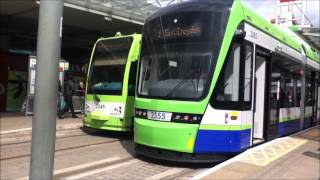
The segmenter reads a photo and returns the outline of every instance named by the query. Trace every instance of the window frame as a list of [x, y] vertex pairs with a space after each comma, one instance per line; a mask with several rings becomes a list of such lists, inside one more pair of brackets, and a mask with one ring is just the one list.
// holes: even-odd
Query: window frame
[[[210, 100], [210, 104], [213, 108], [217, 109], [238, 110], [244, 111], [245, 110], [251, 110], [252, 106], [252, 83], [253, 79], [252, 75], [253, 69], [253, 64], [254, 52], [253, 43], [250, 42], [241, 38], [234, 38], [231, 43], [227, 54], [226, 59], [221, 70], [217, 81], [212, 95]], [[229, 60], [232, 50], [234, 43], [240, 44], [240, 62], [239, 71], [240, 73], [238, 85], [239, 86], [238, 93], [238, 101], [220, 101], [216, 100], [217, 96], [219, 95], [218, 91], [221, 90], [217, 87], [221, 85], [223, 76], [227, 67], [227, 64]], [[250, 71], [250, 85], [249, 90], [250, 92], [249, 101], [244, 101], [245, 94], [244, 90], [245, 74], [245, 59], [247, 47], [250, 47], [252, 55], [251, 54]]]
[[[128, 76], [127, 89], [127, 96], [135, 96], [136, 83], [137, 67], [137, 61], [131, 61], [130, 66], [129, 75], [128, 73], [129, 78]], [[133, 82], [131, 81], [135, 82], [133, 84], [134, 86], [132, 90], [130, 92], [129, 86], [130, 82]]]
[[[276, 68], [279, 72], [281, 74], [280, 83], [280, 89], [279, 108], [287, 108], [300, 107], [301, 92], [302, 88], [298, 86], [299, 82], [302, 86], [302, 75], [297, 72], [291, 71], [290, 72], [291, 69], [287, 67], [288, 63], [290, 65], [300, 66], [298, 67], [302, 68], [302, 64], [299, 62], [293, 60], [293, 59], [275, 52], [274, 54], [275, 55], [271, 56], [272, 62], [277, 64], [271, 64], [271, 66], [276, 66]], [[286, 80], [290, 79], [293, 83], [292, 96], [292, 101], [290, 104], [289, 99], [287, 96], [288, 88]], [[282, 62], [286, 62], [287, 64], [283, 65]]]
[[[92, 53], [93, 53], [89, 63], [89, 67], [88, 78], [86, 93], [89, 94], [98, 94], [103, 95], [118, 96], [122, 96], [124, 93], [124, 84], [126, 71], [126, 67], [128, 63], [129, 59], [129, 56], [134, 42], [134, 38], [130, 36], [126, 37], [114, 38], [107, 38], [98, 40], [95, 45]], [[101, 43], [108, 41], [116, 41], [120, 39], [120, 40], [124, 40], [126, 39], [130, 41], [130, 45], [128, 47], [128, 51], [125, 59], [125, 63], [122, 65], [123, 70], [121, 82], [121, 89], [119, 90], [92, 90], [93, 85], [92, 78], [94, 71], [98, 66], [93, 65], [96, 61], [96, 57], [98, 53], [96, 53], [98, 44]]]

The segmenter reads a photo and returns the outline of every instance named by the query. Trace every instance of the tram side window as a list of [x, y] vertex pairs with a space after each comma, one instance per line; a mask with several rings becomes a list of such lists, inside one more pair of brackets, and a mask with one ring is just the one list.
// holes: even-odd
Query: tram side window
[[312, 90], [311, 77], [307, 77], [309, 78], [306, 78], [306, 92], [305, 90], [306, 94], [306, 100], [305, 98], [306, 102], [306, 106], [312, 106], [312, 92], [313, 92]]
[[301, 88], [302, 84], [300, 77], [299, 79], [298, 77], [297, 82], [296, 96], [295, 100], [296, 98], [295, 105], [296, 107], [300, 107], [301, 92]]
[[148, 95], [148, 89], [144, 87], [148, 87], [149, 82], [151, 78], [150, 70], [152, 62], [152, 58], [150, 57], [145, 57], [140, 60], [140, 69], [139, 74], [140, 72], [139, 78], [140, 76], [139, 82], [141, 83], [138, 87], [139, 90], [137, 91], [141, 92], [142, 95]]
[[221, 84], [219, 84], [220, 91], [217, 96], [216, 100], [220, 101], [230, 101], [235, 102], [239, 101], [239, 87], [240, 67], [239, 69], [240, 63], [240, 44], [235, 44], [232, 46], [232, 50], [227, 61], [226, 67], [222, 73], [223, 77], [221, 79]]
[[295, 84], [294, 79], [290, 76], [286, 76], [284, 80], [284, 89], [281, 89], [282, 93], [281, 93], [283, 97], [282, 98], [283, 104], [282, 102], [282, 107], [285, 108], [290, 107], [294, 107], [294, 92]]
[[225, 63], [223, 67], [217, 83], [216, 88], [214, 92], [213, 97], [210, 102], [213, 107], [219, 109], [234, 109], [247, 110], [251, 108], [251, 90], [252, 68], [252, 46], [237, 43], [233, 43], [230, 50]]
[[135, 94], [135, 86], [136, 80], [137, 62], [131, 62], [130, 73], [129, 72], [128, 88], [128, 96], [134, 96]]
[[244, 57], [244, 77], [242, 85], [244, 85], [241, 87], [239, 87], [244, 89], [244, 91], [243, 96], [244, 94], [243, 100], [246, 102], [250, 102], [251, 100], [251, 92], [252, 88], [251, 88], [252, 70], [252, 60], [253, 56], [252, 55], [253, 51], [253, 47], [250, 45], [246, 45], [246, 47]]
[[272, 58], [273, 63], [271, 68], [278, 69], [281, 75], [279, 78], [280, 82], [280, 93], [279, 101], [280, 103], [280, 108], [285, 108], [298, 107], [300, 106], [301, 86], [301, 64], [298, 63], [293, 60], [278, 54], [275, 54]]

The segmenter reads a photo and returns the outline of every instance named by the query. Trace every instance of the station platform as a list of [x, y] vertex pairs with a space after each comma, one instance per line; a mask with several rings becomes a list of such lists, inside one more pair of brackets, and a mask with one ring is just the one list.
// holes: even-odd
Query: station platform
[[[280, 138], [279, 138], [247, 150], [235, 157], [213, 167], [207, 170], [201, 171], [201, 173], [190, 176], [188, 176], [188, 179], [249, 179], [295, 179], [299, 180], [310, 179], [320, 179], [320, 127], [319, 125], [289, 136]], [[24, 116], [24, 114], [18, 113], [2, 113], [0, 117], [0, 136], [1, 136], [7, 133], [23, 131], [31, 132], [32, 116]], [[80, 128], [82, 125], [82, 118], [80, 114], [78, 118], [70, 118], [70, 116], [60, 120], [59, 118], [57, 121], [57, 129], [67, 129]], [[103, 147], [101, 151], [105, 154], [106, 147]], [[119, 146], [123, 151], [123, 147]]]
[[[25, 116], [24, 113], [2, 113], [1, 111], [0, 118], [0, 133], [2, 134], [14, 132], [24, 131], [31, 130], [32, 128], [32, 116]], [[56, 128], [59, 129], [80, 128], [82, 125], [82, 115], [76, 115], [80, 118], [71, 118], [71, 115], [66, 117], [66, 118], [61, 119], [57, 119], [57, 124]]]
[[195, 176], [191, 179], [300, 179], [320, 179], [320, 127], [319, 125], [289, 136], [280, 138], [279, 138], [248, 150], [239, 155]]

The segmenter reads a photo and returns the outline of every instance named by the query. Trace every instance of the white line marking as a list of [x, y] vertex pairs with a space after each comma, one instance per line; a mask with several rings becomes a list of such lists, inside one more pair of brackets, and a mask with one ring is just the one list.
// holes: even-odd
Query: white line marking
[[67, 168], [61, 169], [54, 171], [54, 175], [60, 174], [68, 172], [70, 172], [81, 169], [86, 168], [87, 168], [98, 165], [106, 163], [111, 162], [118, 160], [120, 160], [120, 157], [116, 156], [114, 157], [113, 157], [97, 161], [92, 162], [85, 164], [83, 164]]
[[[117, 156], [109, 158], [108, 158], [92, 162], [88, 163], [75, 166], [70, 167], [57, 170], [55, 170], [53, 174], [56, 175], [60, 174], [74, 171], [82, 169], [91, 167], [102, 164], [115, 161], [118, 160], [122, 159], [121, 158]], [[23, 177], [16, 180], [28, 180], [29, 178], [29, 176], [25, 176], [27, 177]]]
[[95, 174], [106, 171], [121, 167], [122, 166], [128, 165], [131, 164], [138, 162], [138, 160], [136, 159], [132, 159], [134, 160], [131, 160], [127, 162], [117, 164], [110, 166], [108, 166], [104, 168], [97, 169], [90, 171], [82, 173], [72, 176], [70, 176], [63, 179], [70, 180], [77, 179], [81, 178]]
[[5, 131], [1, 131], [0, 134], [3, 134], [14, 133], [22, 131], [27, 131], [33, 129], [31, 128], [21, 128], [23, 129], [18, 129]]
[[150, 180], [161, 179], [168, 176], [178, 173], [186, 169], [178, 168], [172, 168], [174, 169], [170, 169], [161, 173], [155, 175], [150, 177], [147, 177], [146, 180]]

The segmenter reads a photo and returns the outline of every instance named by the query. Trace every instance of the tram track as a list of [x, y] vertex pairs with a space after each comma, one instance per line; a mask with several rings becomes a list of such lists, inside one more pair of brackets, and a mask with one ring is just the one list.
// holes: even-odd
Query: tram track
[[[27, 140], [31, 139], [32, 133], [33, 132], [30, 131], [26, 132], [16, 132], [8, 134], [2, 134], [1, 137], [2, 143], [5, 140], [10, 139], [8, 140], [14, 141], [18, 139], [29, 139]], [[56, 133], [57, 137], [62, 133], [66, 131], [69, 133], [72, 132], [70, 133], [76, 132], [80, 132], [78, 127], [78, 129], [73, 129], [61, 130], [57, 130]]]
[[[1, 144], [0, 146], [3, 147], [15, 145], [19, 145], [29, 143], [31, 143], [31, 140], [27, 141], [25, 141], [10, 143]], [[76, 137], [87, 136], [87, 134], [80, 134], [78, 135], [66, 136], [60, 137], [55, 138], [58, 140], [63, 139]]]
[[[57, 131], [56, 138], [57, 140], [69, 138], [76, 137], [84, 136], [93, 135], [96, 133], [99, 133], [103, 131], [99, 130], [92, 130], [85, 132], [78, 129], [69, 129], [67, 130], [63, 130]], [[14, 139], [7, 141], [10, 143], [2, 143], [1, 142], [0, 147], [4, 147], [14, 145], [18, 145], [26, 143], [31, 143], [31, 134], [19, 134], [12, 137], [1, 137], [3, 142], [5, 138], [9, 139], [8, 138]], [[24, 140], [16, 141], [18, 140], [15, 140], [20, 138], [24, 138]], [[69, 135], [60, 134], [64, 132], [64, 131], [67, 131], [64, 133], [69, 133], [67, 134]], [[71, 135], [68, 134], [73, 133], [72, 135]], [[69, 131], [71, 130], [71, 132]]]
[[[105, 144], [109, 144], [120, 141], [120, 140], [117, 139], [117, 140], [106, 141], [95, 143], [81, 145], [68, 147], [64, 148], [57, 149], [56, 148], [55, 153], [57, 152], [61, 152], [71, 150], [83, 148], [87, 147], [100, 145]], [[6, 161], [16, 159], [23, 158], [27, 157], [31, 155], [30, 153], [24, 153], [26, 154], [21, 154], [21, 155], [2, 158], [0, 160], [2, 161]]]
[[[78, 135], [73, 134], [57, 138], [57, 147], [55, 151], [57, 158], [61, 160], [70, 155], [75, 153], [97, 151], [101, 155], [99, 160], [96, 156], [92, 156], [92, 153], [88, 153], [88, 156], [83, 157], [76, 155], [71, 156], [69, 160], [63, 160], [63, 163], [69, 163], [69, 165], [65, 166], [58, 165], [59, 169], [54, 170], [54, 179], [71, 179], [79, 177], [84, 178], [91, 178], [100, 176], [104, 176], [107, 179], [121, 178], [132, 177], [139, 177], [143, 178], [162, 177], [161, 179], [174, 179], [189, 178], [198, 172], [198, 168], [191, 166], [183, 166], [176, 164], [169, 164], [169, 168], [167, 162], [163, 162], [149, 159], [146, 162], [144, 158], [136, 158], [133, 154], [129, 154], [122, 152], [115, 151], [116, 147], [120, 148], [124, 146], [127, 148], [132, 146], [126, 146], [131, 143], [126, 135], [119, 138], [119, 134], [113, 136], [103, 131], [102, 133], [97, 132], [93, 133], [78, 134]], [[8, 144], [4, 148], [9, 154], [3, 153], [8, 157], [2, 156], [0, 160], [8, 165], [23, 161], [27, 161], [30, 157], [31, 152], [25, 152], [30, 150], [30, 142], [11, 143], [12, 147]], [[10, 154], [10, 148], [24, 149], [24, 151], [17, 152]], [[82, 161], [75, 160], [79, 158]], [[28, 177], [24, 177], [23, 179], [28, 179]], [[27, 172], [22, 174], [27, 175]], [[67, 131], [65, 135], [69, 134]], [[106, 140], [105, 137], [110, 138]]]
[[[7, 133], [5, 133], [1, 134], [1, 137], [4, 138], [14, 138], [28, 135], [29, 137], [32, 133], [32, 129], [24, 131], [18, 131]], [[65, 132], [84, 132], [82, 128], [83, 127], [78, 126], [77, 127], [67, 128], [57, 128], [56, 130], [56, 134], [62, 133]], [[102, 130], [96, 129], [85, 129], [86, 132], [87, 130], [90, 134], [90, 132], [100, 131]]]
[[[9, 136], [9, 137], [11, 136], [16, 137], [24, 135], [31, 135], [32, 131], [31, 128], [30, 130], [22, 131], [13, 132], [2, 134], [0, 135], [3, 137]], [[56, 129], [56, 131], [57, 133], [67, 131], [76, 131], [81, 130], [81, 127], [77, 127], [75, 128], [68, 128]], [[87, 130], [90, 131], [100, 131], [95, 129], [89, 129], [91, 130]]]

